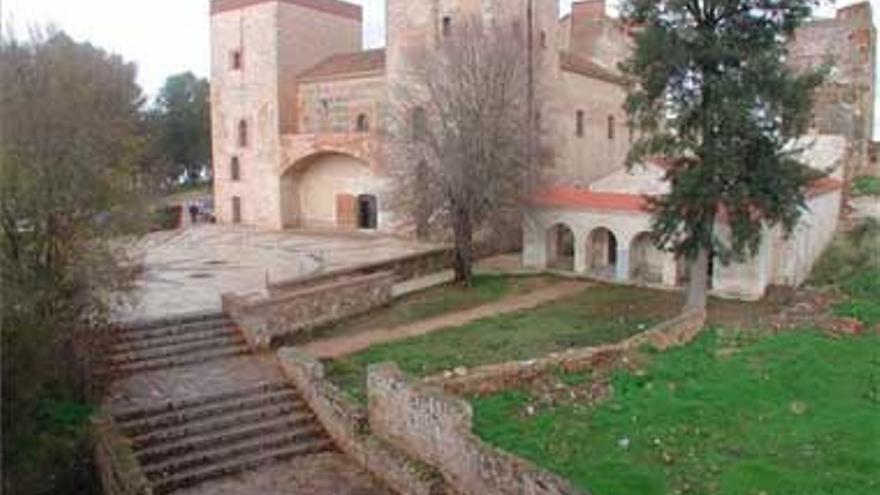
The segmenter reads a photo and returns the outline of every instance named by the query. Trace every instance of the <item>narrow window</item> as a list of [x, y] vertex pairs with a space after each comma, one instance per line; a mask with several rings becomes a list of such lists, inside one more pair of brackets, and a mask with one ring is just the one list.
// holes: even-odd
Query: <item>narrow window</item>
[[243, 55], [241, 49], [237, 50], [234, 50], [231, 55], [231, 65], [233, 70], [241, 70], [243, 66]]
[[518, 38], [522, 36], [523, 30], [522, 24], [521, 20], [517, 19], [513, 21], [513, 34]]
[[412, 113], [412, 134], [414, 140], [419, 140], [424, 138], [427, 132], [427, 121], [425, 111], [422, 107], [416, 107]]
[[241, 198], [235, 195], [232, 199], [232, 224], [238, 224], [242, 223], [242, 209]]
[[576, 113], [576, 137], [583, 137], [585, 133], [585, 114], [583, 110], [578, 110]]
[[449, 16], [444, 16], [442, 20], [442, 36], [447, 37], [451, 35], [452, 27], [452, 18]]
[[240, 175], [240, 159], [236, 156], [232, 156], [230, 163], [230, 176], [232, 181], [239, 181], [241, 176]]
[[540, 36], [540, 40], [542, 50], [547, 48], [547, 35], [546, 31], [541, 31]]
[[608, 127], [607, 132], [609, 141], [610, 140], [614, 140], [615, 138], [615, 120], [614, 116], [608, 116]]
[[240, 120], [238, 126], [238, 141], [239, 147], [243, 148], [248, 146], [248, 128], [246, 120]]
[[366, 114], [359, 114], [356, 120], [356, 128], [357, 132], [365, 133], [369, 131], [369, 123], [368, 118]]

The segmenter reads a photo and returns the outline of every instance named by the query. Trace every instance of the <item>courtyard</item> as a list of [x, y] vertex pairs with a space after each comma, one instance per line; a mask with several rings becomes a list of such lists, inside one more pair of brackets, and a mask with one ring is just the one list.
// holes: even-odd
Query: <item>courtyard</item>
[[120, 320], [144, 320], [202, 312], [219, 312], [221, 308], [221, 294], [229, 292], [248, 292], [262, 290], [269, 283], [293, 279], [320, 272], [391, 259], [428, 250], [431, 246], [391, 237], [352, 233], [329, 234], [263, 230], [240, 226], [200, 225], [189, 229], [155, 232], [129, 247], [130, 257], [139, 271], [133, 297], [116, 309]]

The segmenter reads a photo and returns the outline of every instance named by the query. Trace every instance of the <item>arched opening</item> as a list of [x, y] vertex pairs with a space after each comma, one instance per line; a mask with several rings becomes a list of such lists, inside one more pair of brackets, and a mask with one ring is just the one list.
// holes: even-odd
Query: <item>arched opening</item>
[[369, 122], [368, 118], [366, 114], [359, 114], [356, 120], [356, 130], [361, 133], [365, 133], [369, 131]]
[[285, 227], [318, 230], [353, 230], [361, 228], [372, 229], [378, 228], [378, 204], [376, 197], [383, 187], [382, 179], [375, 177], [367, 163], [354, 156], [337, 152], [321, 152], [302, 158], [288, 168], [281, 178], [282, 223]]
[[555, 224], [548, 232], [547, 237], [547, 264], [548, 268], [570, 271], [574, 271], [575, 237], [571, 228], [564, 224]]
[[663, 283], [663, 275], [664, 263], [666, 259], [665, 253], [656, 247], [654, 241], [654, 236], [649, 232], [643, 232], [636, 236], [631, 243], [630, 252], [630, 279], [639, 283], [648, 284], [659, 284]]
[[593, 230], [590, 235], [587, 242], [588, 264], [590, 274], [598, 278], [614, 279], [616, 270], [618, 245], [617, 239], [611, 230], [601, 227]]
[[358, 228], [363, 229], [374, 230], [378, 228], [378, 202], [376, 196], [371, 194], [363, 194], [358, 196]]

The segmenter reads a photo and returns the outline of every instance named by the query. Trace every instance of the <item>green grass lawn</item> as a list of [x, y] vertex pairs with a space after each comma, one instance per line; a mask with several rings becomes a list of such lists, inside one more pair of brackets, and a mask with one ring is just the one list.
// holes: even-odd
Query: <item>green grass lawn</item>
[[307, 335], [294, 336], [285, 343], [294, 345], [306, 340], [310, 341], [319, 338], [331, 338], [381, 328], [391, 328], [452, 312], [470, 309], [478, 306], [543, 288], [554, 283], [557, 279], [547, 276], [530, 276], [512, 277], [497, 275], [476, 275], [470, 288], [449, 284], [414, 293], [403, 297], [389, 306], [371, 311], [367, 314], [349, 319], [339, 323], [321, 328]]
[[851, 338], [833, 338], [807, 330], [769, 336], [719, 330], [708, 332], [691, 345], [662, 354], [653, 355], [643, 372], [617, 372], [612, 379], [613, 396], [596, 406], [575, 403], [542, 410], [527, 418], [522, 411], [534, 399], [525, 393], [515, 391], [475, 400], [475, 432], [488, 442], [533, 461], [571, 480], [574, 484], [597, 495], [725, 494], [864, 495], [880, 493], [880, 336], [873, 334]]
[[869, 196], [880, 197], [880, 177], [868, 176], [858, 176], [853, 181], [853, 193], [857, 196]]
[[328, 377], [357, 398], [362, 399], [366, 365], [377, 362], [394, 361], [406, 372], [419, 376], [427, 376], [460, 366], [469, 367], [512, 360], [521, 360], [543, 356], [552, 352], [622, 340], [676, 313], [680, 296], [672, 293], [612, 286], [596, 286], [574, 295], [535, 309], [479, 320], [466, 325], [403, 341], [378, 345], [351, 356], [328, 363]]

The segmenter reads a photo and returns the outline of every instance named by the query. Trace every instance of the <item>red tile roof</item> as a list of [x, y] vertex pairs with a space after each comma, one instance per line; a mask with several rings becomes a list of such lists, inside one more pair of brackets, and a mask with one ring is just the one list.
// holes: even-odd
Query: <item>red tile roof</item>
[[277, 1], [291, 4], [355, 20], [362, 21], [362, 6], [339, 0], [211, 0], [211, 14], [215, 14], [232, 10], [234, 10], [272, 1]]
[[560, 54], [560, 63], [562, 70], [572, 72], [618, 85], [623, 85], [627, 82], [624, 77], [615, 71], [611, 70], [600, 65], [586, 57], [563, 50]]
[[384, 72], [385, 66], [385, 49], [375, 49], [364, 51], [333, 55], [323, 60], [316, 65], [300, 73], [298, 77], [299, 80], [321, 79], [339, 76], [364, 75]]
[[646, 197], [640, 195], [619, 193], [597, 193], [587, 189], [569, 186], [556, 186], [539, 192], [533, 196], [531, 201], [533, 205], [547, 207], [578, 208], [612, 211], [637, 212], [648, 212], [648, 202]]
[[[531, 204], [535, 206], [544, 207], [571, 208], [640, 213], [649, 211], [649, 204], [648, 197], [636, 194], [616, 193], [603, 193], [593, 192], [588, 189], [569, 186], [557, 186], [540, 191], [532, 196]], [[831, 178], [823, 178], [813, 183], [807, 192], [807, 197], [812, 198], [843, 189], [843, 184], [840, 180]], [[725, 217], [722, 211], [721, 217]]]

